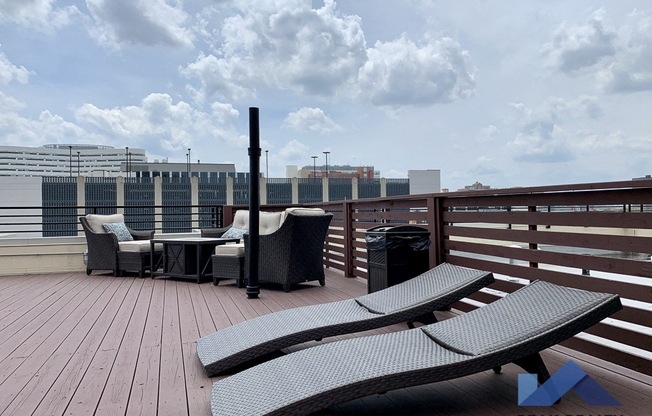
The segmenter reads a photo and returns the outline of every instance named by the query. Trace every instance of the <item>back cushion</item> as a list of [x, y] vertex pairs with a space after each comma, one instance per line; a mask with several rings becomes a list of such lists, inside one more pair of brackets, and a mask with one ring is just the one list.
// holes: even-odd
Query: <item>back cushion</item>
[[106, 233], [103, 224], [108, 223], [124, 223], [124, 215], [122, 214], [103, 215], [95, 214], [87, 214], [86, 217], [89, 226], [92, 231], [96, 233]]
[[[264, 235], [272, 233], [280, 228], [282, 212], [265, 212], [261, 211], [259, 219], [259, 234]], [[249, 210], [240, 210], [235, 213], [232, 227], [248, 230], [249, 228]]]
[[304, 216], [319, 215], [324, 215], [325, 213], [324, 209], [318, 208], [296, 207], [291, 207], [283, 211], [281, 219], [281, 225], [286, 219], [288, 214], [291, 213], [294, 215]]
[[276, 231], [280, 228], [281, 222], [282, 212], [260, 212], [259, 235], [265, 235], [270, 234]]
[[240, 210], [235, 213], [233, 221], [232, 226], [233, 227], [240, 229], [248, 230], [249, 228], [249, 211], [247, 210]]

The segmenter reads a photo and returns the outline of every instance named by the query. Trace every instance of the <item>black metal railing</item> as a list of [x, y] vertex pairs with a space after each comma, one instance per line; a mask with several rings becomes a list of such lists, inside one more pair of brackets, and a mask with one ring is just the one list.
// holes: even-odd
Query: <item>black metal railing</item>
[[78, 206], [62, 205], [60, 206], [0, 206], [0, 236], [33, 237], [50, 237], [77, 236], [82, 229], [78, 217], [88, 214], [114, 214], [118, 212], [124, 212], [126, 224], [134, 230], [154, 230], [159, 233], [176, 233], [191, 232], [196, 228], [210, 228], [223, 226], [223, 205], [170, 205], [162, 206], [152, 205], [130, 206]]

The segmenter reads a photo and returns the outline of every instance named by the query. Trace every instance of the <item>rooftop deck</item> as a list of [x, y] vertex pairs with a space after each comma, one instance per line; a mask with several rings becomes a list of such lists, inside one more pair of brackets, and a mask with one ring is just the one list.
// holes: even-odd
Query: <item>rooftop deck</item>
[[[210, 415], [209, 400], [212, 382], [219, 379], [206, 377], [195, 354], [195, 340], [216, 330], [252, 317], [287, 308], [344, 299], [366, 293], [366, 283], [360, 278], [346, 278], [338, 271], [327, 269], [327, 285], [322, 288], [316, 283], [306, 284], [289, 293], [273, 288], [263, 288], [259, 300], [247, 300], [243, 290], [228, 281], [217, 286], [160, 278], [114, 277], [109, 274], [93, 274], [75, 273], [0, 277], [0, 415]], [[319, 413], [325, 415], [511, 415], [648, 415], [652, 406], [652, 378], [562, 347], [544, 351], [543, 357], [552, 373], [571, 358], [621, 402], [622, 406], [611, 408], [590, 407], [571, 391], [559, 404], [549, 408], [522, 408], [517, 405], [517, 374], [524, 372], [514, 365], [506, 366], [499, 376], [490, 371], [459, 379], [395, 391], [350, 402]], [[384, 329], [362, 333], [354, 336], [406, 329], [403, 324]], [[440, 320], [450, 316], [450, 312], [438, 312]]]

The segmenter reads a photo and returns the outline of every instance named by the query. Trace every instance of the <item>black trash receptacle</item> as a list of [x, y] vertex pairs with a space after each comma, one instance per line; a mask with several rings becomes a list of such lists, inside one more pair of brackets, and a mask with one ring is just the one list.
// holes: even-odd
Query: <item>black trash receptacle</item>
[[365, 233], [365, 239], [367, 247], [368, 265], [368, 294], [410, 279], [429, 270], [429, 256], [430, 234], [428, 230], [419, 226], [405, 225], [385, 226], [370, 227]]

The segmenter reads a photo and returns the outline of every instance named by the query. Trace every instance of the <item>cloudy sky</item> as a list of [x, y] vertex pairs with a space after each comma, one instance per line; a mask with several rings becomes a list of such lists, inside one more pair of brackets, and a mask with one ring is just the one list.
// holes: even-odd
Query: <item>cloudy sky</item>
[[409, 169], [441, 169], [443, 187], [455, 189], [477, 182], [497, 187], [623, 180], [652, 173], [652, 5], [649, 1], [547, 0], [534, 1], [335, 0], [0, 0], [0, 144], [36, 146], [54, 143], [86, 143], [145, 148], [150, 160], [163, 158], [184, 163], [188, 147], [193, 161], [235, 164], [238, 171], [248, 171], [248, 108], [260, 107], [262, 169], [265, 173], [265, 153], [268, 149], [270, 177], [285, 177], [285, 165], [312, 165], [311, 155], [318, 155], [317, 165], [325, 163], [323, 151], [330, 151], [329, 164], [373, 165], [386, 178], [406, 177]]

